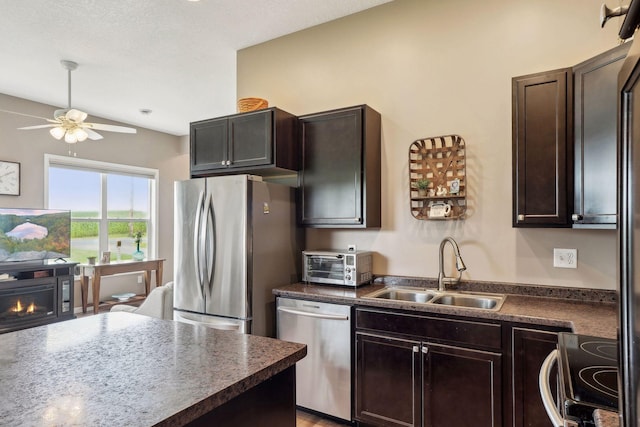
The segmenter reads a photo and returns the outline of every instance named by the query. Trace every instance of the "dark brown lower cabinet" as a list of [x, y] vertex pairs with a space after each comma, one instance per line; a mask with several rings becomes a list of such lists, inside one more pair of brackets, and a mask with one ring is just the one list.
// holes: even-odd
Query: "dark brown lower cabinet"
[[363, 333], [356, 333], [356, 380], [355, 384], [356, 400], [355, 405], [356, 419], [366, 425], [385, 426], [419, 426], [421, 422], [420, 418], [421, 406], [421, 380], [420, 357], [413, 349], [420, 346], [420, 342], [390, 337], [374, 335]]
[[[532, 329], [526, 326], [513, 326], [510, 330], [511, 376], [510, 380], [511, 386], [509, 387], [512, 403], [509, 408], [511, 412], [511, 422], [507, 424], [516, 427], [551, 427], [552, 424], [546, 413], [540, 396], [538, 384], [538, 375], [542, 364], [547, 355], [557, 346], [557, 333], [569, 330], [560, 328], [549, 330]], [[552, 371], [552, 376], [556, 375]]]
[[[503, 402], [502, 373], [502, 356], [498, 347], [497, 352], [464, 347], [458, 342], [453, 345], [429, 340], [433, 335], [450, 336], [452, 340], [464, 336], [459, 332], [472, 324], [468, 321], [407, 315], [386, 314], [382, 312], [361, 310], [356, 316], [356, 324], [370, 328], [374, 321], [388, 320], [379, 324], [381, 330], [356, 330], [355, 403], [355, 418], [360, 425], [367, 426], [483, 427], [502, 427]], [[385, 333], [402, 324], [409, 320], [425, 334], [412, 339], [399, 336], [407, 328], [400, 328], [390, 334]], [[493, 342], [493, 336], [500, 333], [500, 325], [478, 322], [478, 332], [487, 327], [487, 343]], [[482, 341], [482, 331], [479, 336], [469, 337], [474, 341]]]
[[423, 374], [423, 397], [424, 401], [423, 422], [424, 427], [456, 426], [491, 427], [502, 426], [502, 371], [501, 354], [450, 346], [427, 343], [423, 345]]
[[[253, 427], [257, 426], [264, 427], [296, 427], [295, 386], [295, 366], [292, 366], [236, 396], [227, 402], [187, 424], [187, 427]], [[172, 419], [174, 425], [181, 420]]]

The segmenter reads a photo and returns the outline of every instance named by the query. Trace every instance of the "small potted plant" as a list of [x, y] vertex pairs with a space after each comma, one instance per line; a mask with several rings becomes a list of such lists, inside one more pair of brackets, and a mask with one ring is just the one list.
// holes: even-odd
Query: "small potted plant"
[[414, 185], [414, 186], [418, 191], [419, 196], [426, 196], [430, 183], [429, 179], [423, 178], [418, 180], [417, 180]]
[[133, 252], [132, 257], [135, 260], [143, 260], [144, 258], [144, 254], [145, 253], [140, 250], [140, 245], [143, 233], [140, 231], [138, 231], [133, 234], [134, 240], [136, 244], [136, 251]]

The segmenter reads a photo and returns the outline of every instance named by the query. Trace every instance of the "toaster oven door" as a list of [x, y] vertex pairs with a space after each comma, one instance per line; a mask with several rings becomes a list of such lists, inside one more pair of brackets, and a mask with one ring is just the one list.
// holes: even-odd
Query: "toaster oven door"
[[342, 285], [344, 284], [345, 270], [344, 255], [305, 255], [305, 263], [304, 280], [307, 282]]

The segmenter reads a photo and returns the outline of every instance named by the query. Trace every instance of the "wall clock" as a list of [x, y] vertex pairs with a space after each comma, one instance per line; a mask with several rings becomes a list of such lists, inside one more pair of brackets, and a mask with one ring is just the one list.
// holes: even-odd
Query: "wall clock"
[[0, 161], [0, 195], [20, 195], [20, 163], [7, 161]]

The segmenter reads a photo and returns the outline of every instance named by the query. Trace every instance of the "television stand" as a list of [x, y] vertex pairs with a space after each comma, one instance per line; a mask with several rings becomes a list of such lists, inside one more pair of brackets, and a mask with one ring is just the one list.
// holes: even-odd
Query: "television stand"
[[0, 264], [0, 320], [0, 333], [8, 332], [74, 318], [74, 269], [77, 263], [64, 263], [46, 262], [42, 263], [24, 262]]

